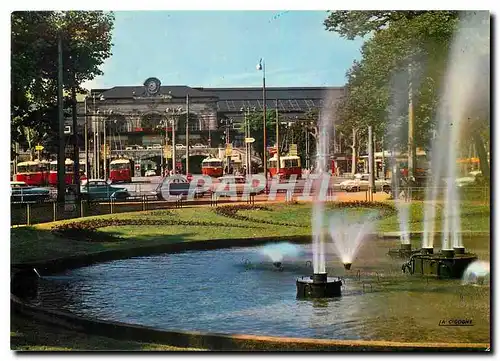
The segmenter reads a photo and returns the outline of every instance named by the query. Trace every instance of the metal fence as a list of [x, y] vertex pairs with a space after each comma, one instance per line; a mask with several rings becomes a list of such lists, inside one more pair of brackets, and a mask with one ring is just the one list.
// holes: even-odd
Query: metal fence
[[[250, 195], [244, 198], [239, 192], [236, 199], [215, 193], [208, 193], [201, 197], [187, 200], [185, 196], [172, 197], [166, 201], [157, 199], [148, 195], [139, 195], [123, 201], [108, 200], [104, 201], [68, 201], [60, 205], [54, 200], [38, 203], [11, 203], [11, 225], [30, 225], [75, 218], [120, 213], [153, 210], [179, 208], [200, 205], [205, 205], [214, 207], [222, 204], [239, 203], [253, 204], [257, 201], [268, 201], [268, 194]], [[486, 205], [490, 204], [490, 188], [482, 187], [464, 189], [459, 192], [460, 201]], [[425, 200], [425, 188], [406, 188], [400, 190], [398, 197], [408, 201], [420, 201]], [[274, 201], [293, 202], [300, 199], [303, 194], [303, 188], [296, 188], [293, 192], [284, 190], [278, 193]], [[343, 192], [343, 200], [348, 200], [351, 195], [355, 200], [374, 201], [374, 194], [370, 191], [366, 190], [361, 192], [347, 193]], [[339, 194], [338, 188], [329, 188], [326, 197], [326, 201], [336, 201]], [[444, 201], [445, 188], [436, 189], [438, 203]]]

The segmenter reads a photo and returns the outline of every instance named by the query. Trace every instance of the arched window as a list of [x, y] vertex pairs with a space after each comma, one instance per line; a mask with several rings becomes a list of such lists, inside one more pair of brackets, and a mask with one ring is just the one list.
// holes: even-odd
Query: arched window
[[143, 130], [156, 130], [162, 127], [163, 125], [163, 119], [161, 115], [153, 113], [148, 113], [150, 114], [146, 114], [141, 117], [141, 128], [143, 128]]
[[108, 134], [119, 133], [125, 133], [130, 131], [130, 128], [129, 123], [124, 116], [120, 115], [114, 115], [116, 116], [109, 117], [106, 121], [106, 130]]

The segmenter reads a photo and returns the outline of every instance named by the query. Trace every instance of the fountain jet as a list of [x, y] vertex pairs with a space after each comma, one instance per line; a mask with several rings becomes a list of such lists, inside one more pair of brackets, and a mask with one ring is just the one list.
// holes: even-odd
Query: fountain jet
[[321, 111], [318, 123], [316, 163], [315, 168], [313, 173], [315, 177], [320, 179], [320, 187], [313, 187], [313, 201], [312, 228], [313, 232], [312, 236], [313, 266], [313, 275], [307, 278], [303, 277], [296, 280], [297, 293], [297, 297], [302, 298], [315, 298], [340, 296], [342, 282], [328, 277], [326, 271], [325, 248], [323, 222], [324, 224], [324, 204], [326, 194], [324, 186], [330, 182], [323, 182], [323, 177], [329, 177], [328, 170], [328, 161], [330, 152], [329, 145], [330, 130], [333, 124], [333, 120], [332, 116], [334, 113], [335, 95], [332, 91], [327, 94], [326, 105]]

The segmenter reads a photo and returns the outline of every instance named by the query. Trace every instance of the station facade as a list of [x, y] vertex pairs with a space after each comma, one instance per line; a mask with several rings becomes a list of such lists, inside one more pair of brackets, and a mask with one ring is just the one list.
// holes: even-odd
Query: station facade
[[[105, 130], [107, 142], [112, 149], [119, 150], [133, 147], [154, 148], [169, 142], [171, 135], [172, 127], [175, 127], [175, 143], [186, 144], [186, 119], [189, 112], [188, 126], [189, 144], [202, 144], [210, 148], [224, 145], [226, 141], [226, 132], [229, 132], [229, 140], [235, 148], [243, 146], [244, 136], [242, 125], [246, 112], [263, 112], [263, 88], [209, 88], [182, 86], [163, 86], [157, 78], [150, 78], [141, 86], [117, 86], [107, 89], [93, 89], [88, 97], [79, 106], [78, 133], [83, 135], [85, 122], [87, 122], [89, 131], [103, 136]], [[333, 106], [344, 94], [344, 87], [268, 87], [266, 91], [266, 107], [273, 112], [277, 106], [281, 122], [292, 122], [302, 119], [307, 112], [313, 109], [320, 109], [327, 105]]]

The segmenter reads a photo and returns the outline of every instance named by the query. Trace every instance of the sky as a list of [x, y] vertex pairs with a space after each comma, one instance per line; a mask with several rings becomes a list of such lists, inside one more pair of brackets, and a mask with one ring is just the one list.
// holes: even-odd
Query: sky
[[262, 86], [262, 73], [256, 70], [260, 57], [264, 59], [266, 70], [266, 86], [341, 86], [345, 84], [345, 74], [354, 60], [360, 58], [361, 38], [352, 41], [341, 38], [335, 33], [326, 31], [323, 22], [327, 15], [327, 11], [116, 11], [112, 55], [102, 66], [103, 75], [84, 85], [88, 88], [105, 88], [120, 85], [141, 85], [149, 77], [157, 77], [163, 85], [180, 85], [212, 87]]

